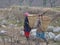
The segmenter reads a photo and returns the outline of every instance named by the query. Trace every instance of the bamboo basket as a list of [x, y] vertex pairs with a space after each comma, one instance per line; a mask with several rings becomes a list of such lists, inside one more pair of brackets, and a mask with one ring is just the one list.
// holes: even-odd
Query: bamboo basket
[[[50, 23], [51, 19], [51, 17], [44, 15], [43, 17], [39, 17], [41, 18], [42, 26], [43, 31], [46, 31], [47, 28]], [[37, 17], [38, 19], [37, 15], [30, 15], [29, 17], [28, 15], [29, 23], [29, 24], [31, 28], [35, 26], [34, 25], [36, 21]]]

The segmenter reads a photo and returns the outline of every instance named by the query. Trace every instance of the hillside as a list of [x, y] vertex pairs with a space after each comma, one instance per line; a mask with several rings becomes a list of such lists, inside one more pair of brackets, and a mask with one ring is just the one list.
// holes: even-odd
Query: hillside
[[[18, 23], [19, 24], [23, 22], [24, 18], [23, 14], [25, 14], [23, 13], [27, 11], [31, 14], [38, 14], [36, 15], [41, 14], [46, 11], [48, 12], [47, 13], [43, 15], [48, 15], [52, 17], [52, 18], [56, 15], [60, 14], [60, 11], [57, 10], [52, 8], [46, 8], [36, 7], [32, 7], [20, 6], [13, 6], [9, 8], [4, 8], [0, 9], [0, 23], [4, 22], [8, 24], [9, 23], [10, 24], [11, 23], [15, 24]], [[42, 9], [42, 10], [41, 11], [41, 9]], [[47, 10], [48, 10], [49, 11], [47, 11]]]
[[[30, 1], [32, 0], [24, 0], [22, 3], [21, 0], [0, 0], [0, 8], [11, 7], [9, 6], [16, 5], [23, 5], [27, 6], [30, 5]], [[31, 4], [31, 6], [43, 7], [43, 0], [33, 0]], [[50, 2], [50, 0], [47, 0], [46, 8], [47, 7], [51, 7]], [[55, 4], [55, 6], [60, 6], [60, 0], [57, 0]], [[53, 1], [55, 0], [51, 0]]]

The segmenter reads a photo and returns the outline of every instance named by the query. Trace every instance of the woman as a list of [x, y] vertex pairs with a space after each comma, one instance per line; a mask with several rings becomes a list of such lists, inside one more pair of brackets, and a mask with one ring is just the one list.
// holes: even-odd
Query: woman
[[40, 44], [40, 39], [42, 39], [47, 42], [46, 37], [45, 39], [45, 34], [43, 30], [41, 25], [42, 23], [41, 24], [41, 20], [40, 16], [42, 15], [38, 15], [37, 23], [36, 28], [37, 28], [36, 35], [36, 45], [40, 45], [39, 42]]
[[28, 41], [30, 33], [31, 29], [29, 25], [29, 22], [28, 17], [29, 13], [27, 12], [23, 15], [25, 16], [24, 23], [24, 32], [25, 36], [27, 39]]

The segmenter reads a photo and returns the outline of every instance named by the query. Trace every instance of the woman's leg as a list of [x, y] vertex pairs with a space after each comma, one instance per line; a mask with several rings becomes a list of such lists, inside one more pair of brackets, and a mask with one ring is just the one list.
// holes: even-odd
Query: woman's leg
[[35, 45], [40, 45], [39, 39], [37, 38], [36, 37]]
[[46, 38], [44, 38], [44, 40], [46, 43], [46, 45], [48, 45], [48, 42]]
[[39, 39], [40, 41], [39, 37], [39, 33], [37, 32], [36, 32], [36, 38], [35, 45], [40, 45]]

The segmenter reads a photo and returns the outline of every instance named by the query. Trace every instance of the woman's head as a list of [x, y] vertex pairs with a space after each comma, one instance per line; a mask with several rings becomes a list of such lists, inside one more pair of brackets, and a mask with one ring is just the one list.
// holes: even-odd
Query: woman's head
[[23, 14], [25, 15], [23, 16], [28, 16], [30, 14], [27, 12]]

